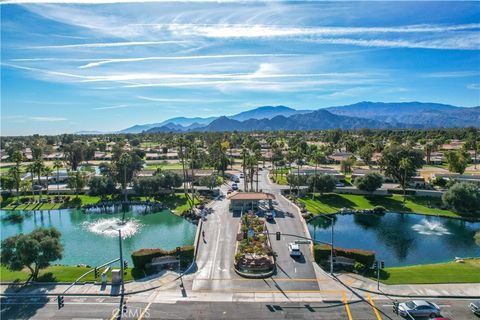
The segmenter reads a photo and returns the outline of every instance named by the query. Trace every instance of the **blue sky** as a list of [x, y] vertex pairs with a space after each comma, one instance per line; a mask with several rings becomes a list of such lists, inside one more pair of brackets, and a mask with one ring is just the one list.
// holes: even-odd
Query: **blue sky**
[[46, 1], [40, 0], [6, 0], [1, 5], [1, 135], [54, 134], [89, 130], [112, 131], [138, 124], [160, 122], [170, 117], [228, 115], [264, 105], [285, 105], [299, 109], [315, 109], [364, 101], [413, 101], [436, 102], [468, 107], [480, 105], [480, 2], [371, 2], [197, 1], [146, 1], [134, 4], [123, 0], [105, 0], [100, 4], [92, 0], [80, 0], [76, 3], [59, 0]]

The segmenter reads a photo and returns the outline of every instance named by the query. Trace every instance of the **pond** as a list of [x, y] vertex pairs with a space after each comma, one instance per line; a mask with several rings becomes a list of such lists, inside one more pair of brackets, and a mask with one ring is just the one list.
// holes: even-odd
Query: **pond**
[[25, 217], [21, 223], [10, 222], [3, 218], [10, 213], [4, 210], [0, 210], [1, 224], [1, 239], [20, 233], [28, 233], [37, 227], [56, 227], [62, 234], [62, 242], [64, 246], [64, 258], [54, 263], [73, 265], [78, 264], [87, 264], [93, 266], [101, 264], [119, 257], [118, 238], [118, 232], [111, 228], [122, 229], [124, 259], [128, 260], [131, 267], [131, 253], [137, 249], [148, 248], [174, 249], [178, 246], [192, 245], [195, 237], [196, 225], [166, 210], [161, 212], [145, 214], [130, 211], [125, 214], [127, 223], [123, 225], [119, 224], [121, 220], [122, 214], [102, 214], [98, 213], [86, 214], [79, 210], [64, 209], [60, 210], [19, 212]]
[[[456, 257], [480, 257], [480, 248], [475, 242], [474, 236], [476, 231], [480, 230], [480, 222], [469, 222], [457, 219], [410, 214], [401, 214], [391, 212], [382, 216], [350, 214], [343, 215], [339, 214], [335, 216], [334, 228], [335, 232], [334, 245], [346, 248], [355, 248], [375, 251], [377, 259], [385, 261], [387, 267], [446, 262], [451, 261]], [[330, 243], [331, 229], [331, 223], [326, 219], [319, 217], [310, 222], [308, 226], [311, 237], [317, 240]]]

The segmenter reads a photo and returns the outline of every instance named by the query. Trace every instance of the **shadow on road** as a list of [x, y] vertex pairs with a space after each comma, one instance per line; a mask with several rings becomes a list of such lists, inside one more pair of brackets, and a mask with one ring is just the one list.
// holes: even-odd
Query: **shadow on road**
[[[0, 319], [29, 319], [34, 318], [38, 310], [43, 308], [51, 299], [45, 295], [47, 291], [55, 288], [56, 284], [42, 284], [41, 288], [35, 285], [28, 284], [24, 285], [13, 285], [9, 285], [4, 292], [5, 295], [18, 293], [21, 292], [25, 294], [35, 294], [35, 296], [29, 297], [17, 297], [13, 296], [1, 297], [0, 302], [2, 309], [0, 315]], [[14, 304], [8, 304], [10, 303], [16, 303]]]

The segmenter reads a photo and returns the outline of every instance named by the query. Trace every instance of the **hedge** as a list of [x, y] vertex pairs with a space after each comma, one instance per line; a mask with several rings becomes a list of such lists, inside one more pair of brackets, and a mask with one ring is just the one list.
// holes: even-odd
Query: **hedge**
[[[135, 251], [131, 254], [132, 260], [135, 267], [141, 269], [145, 269], [147, 264], [151, 262], [153, 258], [165, 256], [169, 255], [176, 256], [177, 254], [176, 249], [170, 250], [165, 250], [158, 248], [147, 248]], [[194, 253], [194, 246], [185, 246], [180, 248], [179, 256], [181, 267], [186, 267], [193, 261]]]
[[[340, 256], [348, 258], [353, 259], [358, 262], [360, 262], [369, 267], [372, 266], [375, 260], [375, 252], [357, 249], [347, 249], [338, 247], [334, 247], [337, 256]], [[318, 244], [314, 246], [314, 253], [315, 261], [319, 264], [328, 260], [331, 252], [331, 246], [324, 244]]]

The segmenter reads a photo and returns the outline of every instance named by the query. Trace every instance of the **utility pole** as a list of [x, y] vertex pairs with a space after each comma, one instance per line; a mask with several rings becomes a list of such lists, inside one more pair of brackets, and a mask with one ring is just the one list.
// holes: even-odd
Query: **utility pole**
[[120, 256], [121, 272], [121, 293], [123, 298], [124, 292], [124, 264], [123, 255], [122, 244], [122, 240], [121, 229], [118, 229], [119, 235], [119, 252]]

